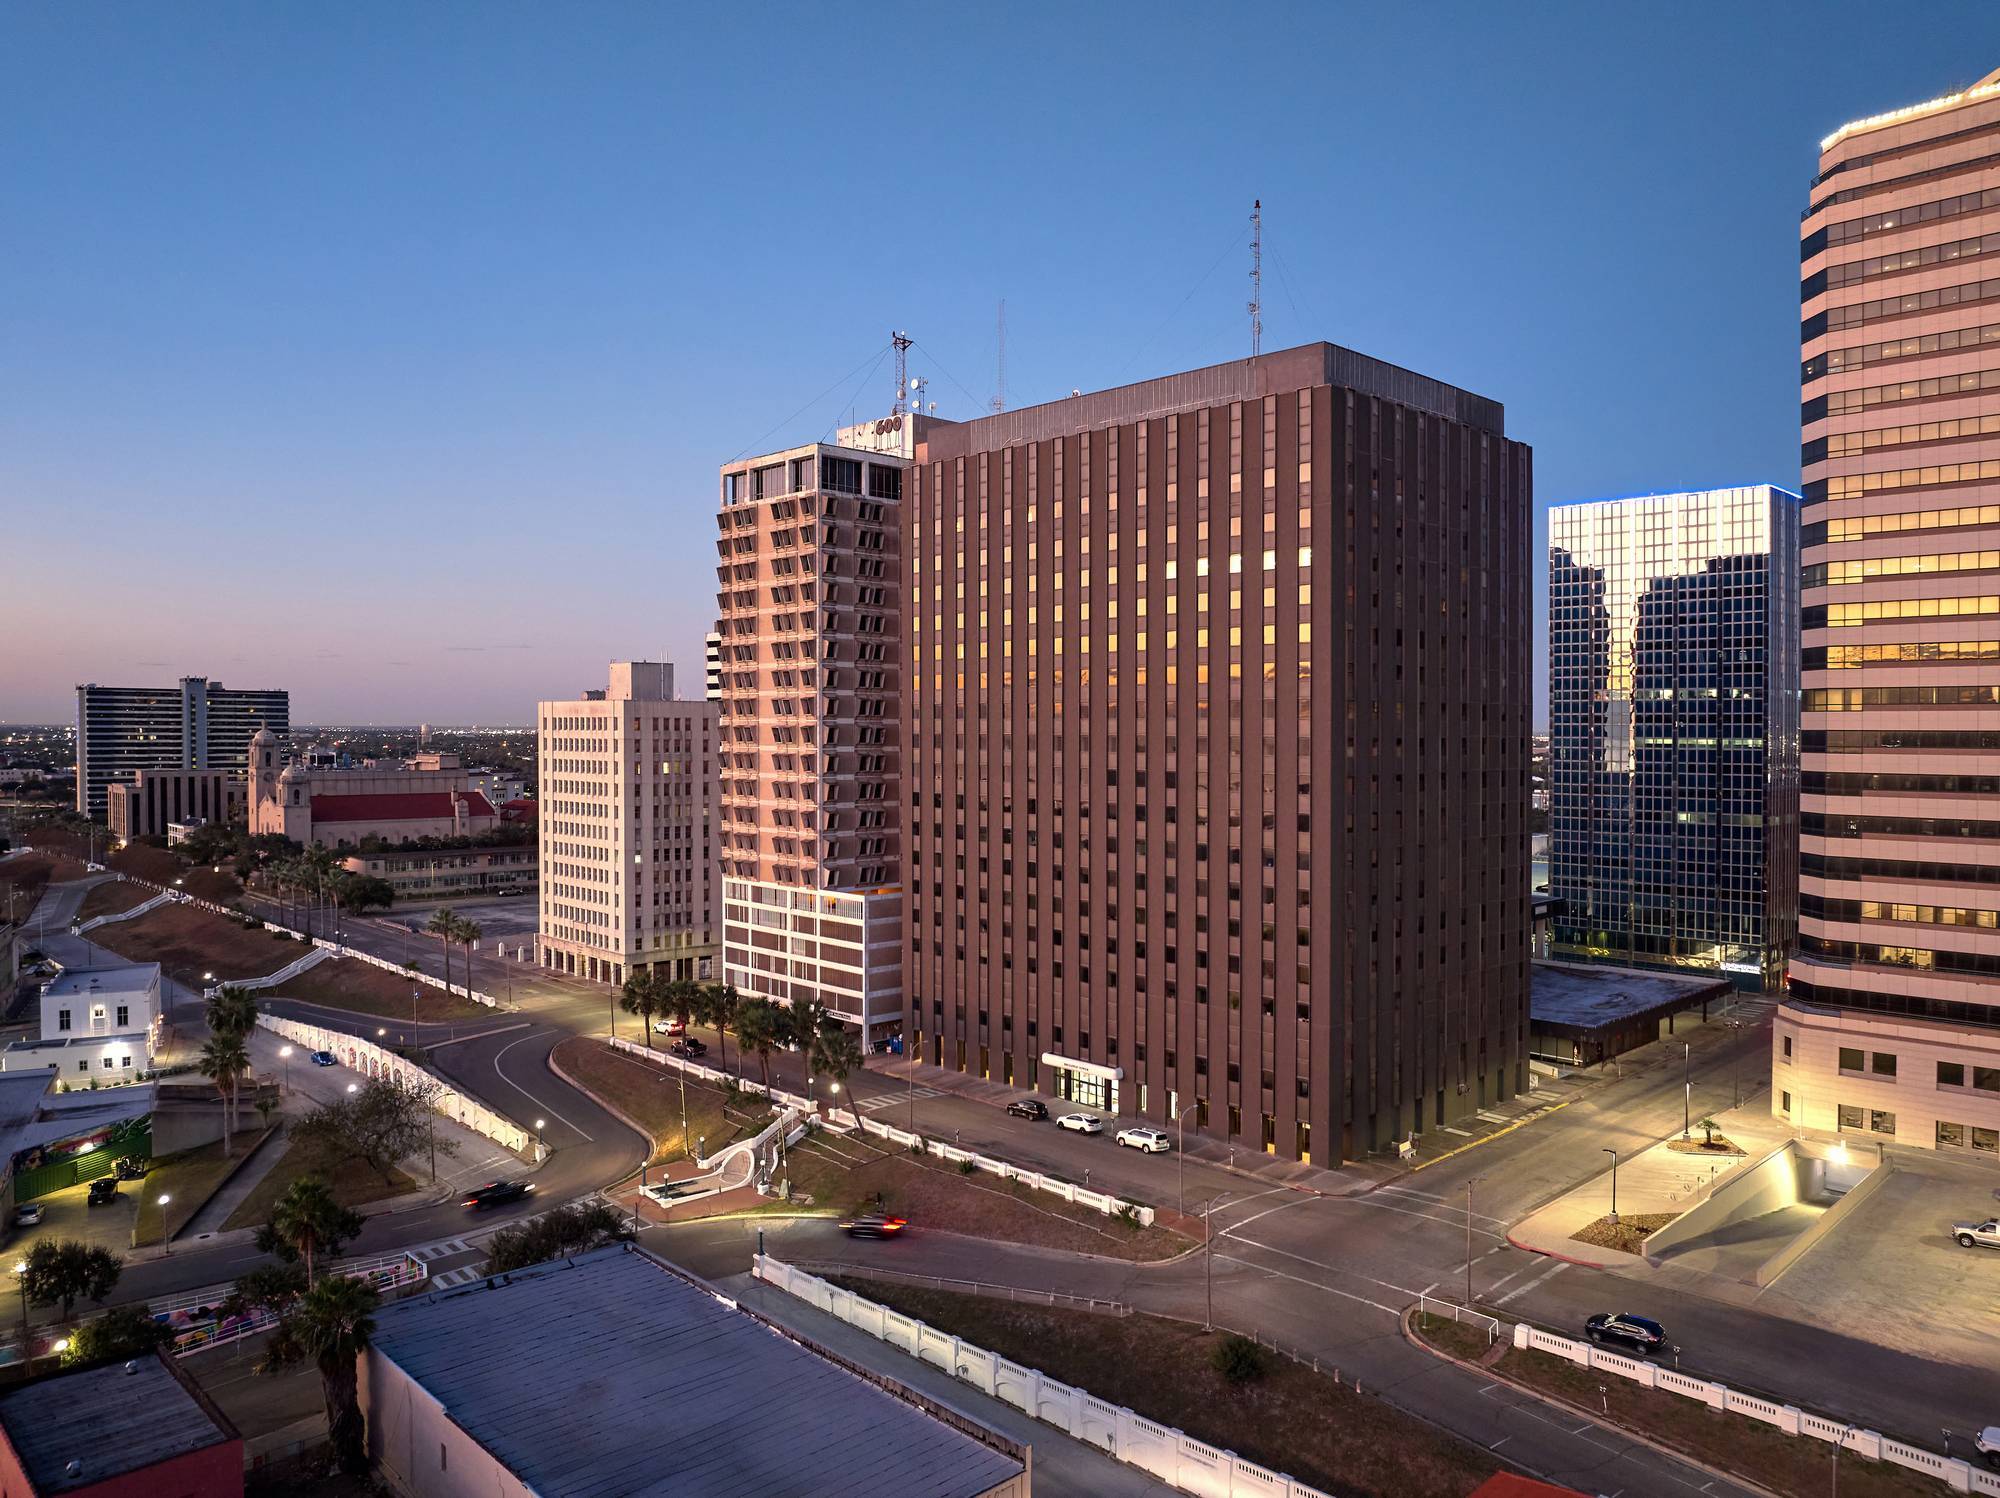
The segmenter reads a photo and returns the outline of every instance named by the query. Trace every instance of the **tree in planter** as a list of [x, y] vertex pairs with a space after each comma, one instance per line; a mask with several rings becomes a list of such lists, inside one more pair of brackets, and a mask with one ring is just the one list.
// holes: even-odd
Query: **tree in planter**
[[626, 1012], [639, 1017], [646, 1044], [652, 1046], [652, 1019], [664, 1006], [663, 986], [659, 977], [651, 967], [633, 969], [623, 984], [618, 1006]]
[[73, 1240], [38, 1240], [26, 1254], [23, 1283], [28, 1300], [34, 1305], [59, 1307], [59, 1319], [66, 1323], [73, 1319], [74, 1304], [82, 1298], [101, 1303], [116, 1285], [123, 1269], [117, 1256], [105, 1248]]
[[769, 1059], [773, 1051], [786, 1040], [789, 1028], [788, 1019], [775, 1003], [761, 996], [739, 1001], [735, 1021], [740, 1049], [754, 1052], [759, 1058], [764, 1086], [768, 1094], [770, 1086]]
[[286, 1262], [304, 1262], [308, 1290], [314, 1282], [315, 1260], [321, 1257], [332, 1258], [361, 1231], [365, 1220], [361, 1214], [339, 1204], [326, 1181], [312, 1174], [296, 1178], [273, 1206], [271, 1221], [257, 1230], [256, 1245], [261, 1252], [272, 1253]]
[[316, 1283], [282, 1314], [262, 1366], [264, 1371], [279, 1371], [311, 1361], [321, 1376], [331, 1444], [341, 1469], [358, 1476], [368, 1469], [364, 1419], [358, 1403], [357, 1363], [371, 1342], [374, 1325], [371, 1314], [379, 1304], [379, 1292], [365, 1279], [334, 1275]]
[[427, 1146], [448, 1157], [457, 1151], [454, 1141], [434, 1139], [435, 1102], [443, 1087], [435, 1082], [405, 1082], [392, 1078], [375, 1078], [361, 1085], [358, 1091], [317, 1107], [289, 1127], [292, 1140], [320, 1149], [324, 1158], [338, 1161], [358, 1158], [370, 1166], [386, 1184], [395, 1181], [394, 1166]]
[[62, 1356], [65, 1368], [80, 1369], [146, 1357], [172, 1343], [175, 1333], [168, 1324], [155, 1320], [146, 1307], [134, 1305], [113, 1308], [94, 1320], [83, 1323], [70, 1338]]
[[232, 1135], [235, 1130], [235, 1100], [242, 1076], [249, 1071], [251, 1063], [243, 1036], [222, 1033], [211, 1036], [203, 1045], [198, 1062], [198, 1070], [216, 1085], [225, 1112], [222, 1140], [224, 1159], [232, 1157]]
[[1715, 1144], [1715, 1131], [1717, 1127], [1716, 1120], [1711, 1116], [1699, 1120], [1699, 1126], [1703, 1128], [1705, 1136], [1703, 1148], [1713, 1148]]

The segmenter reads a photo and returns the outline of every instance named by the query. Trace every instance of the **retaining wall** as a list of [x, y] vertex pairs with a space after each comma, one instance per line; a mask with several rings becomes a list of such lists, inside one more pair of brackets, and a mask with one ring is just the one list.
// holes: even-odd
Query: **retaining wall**
[[1044, 1422], [1198, 1498], [1330, 1498], [1320, 1490], [1169, 1428], [977, 1346], [761, 1253], [752, 1265], [756, 1277]]

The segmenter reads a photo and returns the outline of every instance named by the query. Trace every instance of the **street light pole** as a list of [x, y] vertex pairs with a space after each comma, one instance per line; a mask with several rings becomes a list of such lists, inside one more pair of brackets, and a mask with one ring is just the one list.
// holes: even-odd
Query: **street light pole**
[[1616, 1201], [1616, 1172], [1619, 1158], [1618, 1151], [1614, 1148], [1604, 1147], [1603, 1152], [1610, 1154], [1612, 1158], [1611, 1181], [1611, 1202], [1610, 1221], [1615, 1226], [1618, 1222], [1618, 1215]]
[[1210, 1202], [1203, 1212], [1204, 1230], [1204, 1253], [1205, 1307], [1204, 1330], [1213, 1330], [1212, 1307], [1212, 1267], [1213, 1263], [1212, 1244], [1213, 1232], [1212, 1213], [1229, 1200], [1226, 1195]]
[[21, 1299], [21, 1321], [23, 1344], [22, 1358], [25, 1365], [30, 1355], [30, 1328], [27, 1277], [28, 1266], [26, 1259], [18, 1260], [13, 1269]]
[[1193, 1111], [1199, 1106], [1198, 1102], [1178, 1110], [1175, 1118], [1178, 1138], [1177, 1147], [1177, 1172], [1178, 1208], [1180, 1216], [1185, 1217], [1185, 1191], [1184, 1176], [1185, 1142], [1184, 1121], [1188, 1112]]
[[1473, 1187], [1482, 1178], [1472, 1177], [1465, 1182], [1466, 1196], [1465, 1239], [1466, 1287], [1465, 1304], [1469, 1310], [1473, 1303]]
[[1684, 1041], [1684, 1125], [1682, 1139], [1686, 1140], [1690, 1137], [1691, 1123], [1691, 1043]]

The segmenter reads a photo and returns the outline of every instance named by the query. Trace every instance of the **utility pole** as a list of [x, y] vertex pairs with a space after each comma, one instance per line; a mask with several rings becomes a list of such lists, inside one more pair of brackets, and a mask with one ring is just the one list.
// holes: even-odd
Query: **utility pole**
[[1252, 266], [1250, 271], [1251, 287], [1251, 298], [1247, 305], [1251, 321], [1251, 358], [1257, 358], [1261, 352], [1261, 199], [1253, 201], [1253, 211], [1250, 217], [1251, 229]]
[[1005, 301], [1003, 297], [998, 304], [997, 325], [996, 387], [995, 393], [989, 404], [991, 410], [995, 415], [1006, 410], [1006, 374], [1005, 370], [1006, 334]]
[[1684, 1123], [1682, 1139], [1686, 1140], [1690, 1137], [1691, 1125], [1691, 1043], [1684, 1041]]

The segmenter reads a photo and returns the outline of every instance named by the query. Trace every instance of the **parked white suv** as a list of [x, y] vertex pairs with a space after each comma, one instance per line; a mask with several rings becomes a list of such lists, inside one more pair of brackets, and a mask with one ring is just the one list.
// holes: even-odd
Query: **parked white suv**
[[1058, 1121], [1059, 1128], [1090, 1134], [1101, 1134], [1103, 1130], [1103, 1122], [1094, 1115], [1082, 1113], [1073, 1113], [1062, 1116]]
[[2000, 1470], [2000, 1425], [1986, 1427], [1974, 1437], [1974, 1445], [1988, 1464]]
[[1162, 1130], [1149, 1127], [1133, 1127], [1118, 1131], [1116, 1141], [1119, 1145], [1136, 1148], [1146, 1152], [1168, 1152], [1172, 1147], [1170, 1139]]
[[1980, 1223], [1955, 1223], [1951, 1231], [1958, 1245], [1964, 1247], [1983, 1246], [2000, 1250], [2000, 1219], [1990, 1218]]

